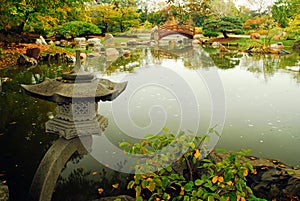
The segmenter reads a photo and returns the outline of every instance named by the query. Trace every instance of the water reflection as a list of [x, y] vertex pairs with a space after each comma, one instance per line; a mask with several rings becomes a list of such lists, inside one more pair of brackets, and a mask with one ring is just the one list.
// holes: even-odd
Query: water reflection
[[[289, 164], [297, 166], [300, 162], [295, 153], [299, 153], [299, 130], [300, 112], [298, 107], [300, 87], [300, 73], [287, 70], [286, 66], [296, 66], [299, 59], [299, 54], [293, 54], [282, 57], [275, 55], [251, 55], [239, 53], [219, 54], [215, 49], [191, 48], [179, 47], [175, 50], [168, 47], [156, 48], [147, 47], [131, 50], [131, 55], [128, 59], [121, 57], [109, 63], [104, 63], [102, 57], [89, 58], [85, 67], [102, 76], [114, 78], [120, 75], [126, 75], [130, 72], [134, 82], [134, 76], [147, 73], [148, 66], [154, 65], [167, 67], [175, 70], [182, 76], [186, 76], [201, 101], [201, 118], [201, 124], [207, 127], [210, 116], [204, 117], [212, 112], [202, 91], [208, 90], [195, 81], [195, 77], [189, 75], [197, 69], [207, 70], [211, 66], [217, 66], [226, 92], [227, 106], [227, 114], [224, 132], [218, 146], [229, 149], [251, 148], [255, 155], [279, 159]], [[63, 71], [69, 71], [70, 67], [56, 64], [38, 66], [33, 68], [14, 67], [0, 71], [0, 75], [2, 82], [0, 96], [0, 177], [8, 181], [11, 194], [11, 200], [22, 200], [27, 196], [32, 179], [41, 160], [51, 145], [57, 140], [57, 136], [45, 134], [44, 123], [56, 114], [56, 105], [48, 102], [30, 97], [24, 94], [20, 88], [19, 83], [31, 84], [34, 82], [38, 83], [48, 78], [60, 77]], [[126, 191], [124, 187], [130, 176], [113, 171], [104, 164], [100, 163], [89, 154], [83, 155], [75, 154], [66, 163], [58, 178], [52, 200], [76, 200], [83, 199], [85, 192], [93, 199], [112, 194], [119, 194]], [[157, 102], [164, 96], [157, 96], [162, 92], [152, 88], [152, 93], [139, 91], [139, 97], [145, 99], [131, 102], [133, 117], [139, 125], [144, 126], [149, 119], [145, 118], [145, 104], [144, 100], [152, 97]], [[109, 118], [109, 126], [106, 132], [108, 140], [116, 145], [124, 139], [124, 134], [118, 129], [118, 125], [114, 121], [112, 111], [108, 103], [101, 103], [100, 112]], [[170, 109], [174, 123], [174, 129], [178, 124], [179, 110]], [[103, 154], [114, 161], [113, 152], [108, 151]], [[103, 188], [105, 192], [99, 196], [97, 188]], [[120, 183], [120, 188], [116, 189], [111, 186], [116, 183]], [[165, 102], [167, 106], [174, 106]], [[191, 103], [187, 99], [185, 103]], [[208, 55], [212, 60], [207, 59]], [[193, 119], [189, 119], [192, 124]]]

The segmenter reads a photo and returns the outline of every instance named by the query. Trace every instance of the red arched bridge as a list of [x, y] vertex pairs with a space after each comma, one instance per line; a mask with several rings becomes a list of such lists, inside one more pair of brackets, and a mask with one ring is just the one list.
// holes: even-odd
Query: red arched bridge
[[159, 40], [164, 37], [169, 35], [176, 34], [180, 34], [192, 39], [195, 34], [195, 27], [188, 25], [165, 25], [158, 27], [158, 40]]

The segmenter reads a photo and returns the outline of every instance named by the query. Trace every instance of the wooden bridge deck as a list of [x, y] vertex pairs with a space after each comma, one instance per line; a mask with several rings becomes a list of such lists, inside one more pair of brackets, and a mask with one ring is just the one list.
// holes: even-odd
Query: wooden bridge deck
[[188, 25], [164, 25], [159, 27], [158, 26], [158, 31], [159, 39], [160, 39], [166, 36], [174, 34], [180, 34], [192, 39], [195, 34], [195, 27]]

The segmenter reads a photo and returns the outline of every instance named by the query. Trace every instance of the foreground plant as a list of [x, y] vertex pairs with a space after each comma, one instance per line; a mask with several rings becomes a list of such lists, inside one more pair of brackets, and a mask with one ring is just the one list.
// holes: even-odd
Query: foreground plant
[[[228, 201], [233, 200], [237, 201], [254, 200], [264, 200], [254, 197], [252, 190], [246, 185], [246, 177], [250, 172], [255, 173], [253, 167], [246, 161], [244, 156], [248, 154], [246, 150], [235, 152], [227, 152], [227, 159], [219, 162], [214, 162], [207, 158], [203, 159], [205, 152], [207, 143], [209, 139], [209, 135], [200, 136], [186, 135], [183, 132], [176, 136], [167, 130], [169, 129], [164, 129], [165, 133], [155, 136], [147, 136], [146, 139], [133, 145], [128, 142], [123, 142], [119, 145], [124, 148], [125, 152], [133, 156], [138, 154], [142, 156], [140, 162], [135, 168], [136, 173], [133, 180], [129, 182], [128, 189], [134, 189], [136, 193], [136, 201], [149, 200], [170, 200], [174, 201], [179, 200], [189, 201], [198, 200], [213, 200]], [[185, 167], [183, 172], [179, 172], [177, 167], [176, 169], [174, 164]], [[181, 150], [185, 150], [184, 154]]]

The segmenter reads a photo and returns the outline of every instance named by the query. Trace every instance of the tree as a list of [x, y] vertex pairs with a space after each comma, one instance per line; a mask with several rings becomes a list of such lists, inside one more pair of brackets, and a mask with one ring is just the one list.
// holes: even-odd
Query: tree
[[239, 17], [225, 16], [227, 17], [222, 17], [218, 19], [211, 19], [204, 22], [203, 28], [204, 36], [215, 37], [219, 35], [219, 33], [222, 33], [224, 37], [225, 38], [229, 38], [228, 33], [240, 34], [243, 33], [243, 24]]
[[279, 23], [280, 23], [281, 27], [285, 28], [288, 24], [289, 19], [294, 17], [295, 15], [300, 14], [299, 9], [298, 9], [300, 5], [300, 0], [277, 0], [274, 4], [272, 8], [272, 15], [275, 20]]
[[108, 32], [114, 31], [119, 32], [123, 32], [127, 30], [131, 27], [135, 27], [139, 25], [140, 22], [139, 17], [140, 19], [140, 14], [135, 7], [116, 7], [116, 5], [110, 4], [102, 4], [92, 7], [92, 22], [98, 26], [99, 26], [103, 33]]
[[238, 10], [233, 1], [231, 0], [226, 1], [222, 0], [213, 0], [210, 2], [211, 12], [216, 16], [224, 17], [227, 16], [237, 16], [238, 14]]
[[24, 31], [24, 27], [29, 20], [41, 20], [36, 16], [47, 18], [47, 17], [51, 18], [55, 18], [59, 20], [66, 20], [61, 23], [72, 19], [69, 19], [75, 17], [78, 15], [82, 15], [85, 13], [77, 11], [83, 11], [84, 5], [85, 0], [79, 0], [75, 1], [71, 0], [51, 0], [47, 1], [41, 0], [8, 0], [6, 1], [1, 1], [0, 10], [0, 32], [15, 32], [20, 33]]
[[288, 27], [284, 29], [288, 33], [288, 37], [295, 37], [300, 35], [300, 14], [297, 14], [295, 17], [289, 20]]

